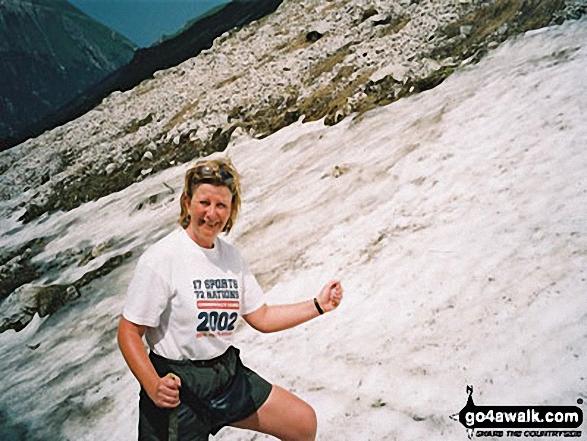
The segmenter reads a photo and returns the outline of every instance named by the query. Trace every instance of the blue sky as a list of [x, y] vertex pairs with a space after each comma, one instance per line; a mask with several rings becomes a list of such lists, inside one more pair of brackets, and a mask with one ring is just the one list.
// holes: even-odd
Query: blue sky
[[96, 20], [117, 31], [141, 47], [147, 47], [154, 43], [163, 35], [168, 35], [172, 34], [182, 27], [186, 22], [220, 4], [226, 3], [230, 0], [68, 0], [73, 4]]

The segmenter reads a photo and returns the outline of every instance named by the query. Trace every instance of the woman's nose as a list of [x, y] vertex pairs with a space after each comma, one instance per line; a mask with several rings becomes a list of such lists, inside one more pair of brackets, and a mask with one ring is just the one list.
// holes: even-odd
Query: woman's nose
[[216, 207], [215, 207], [212, 205], [211, 205], [207, 207], [206, 212], [206, 216], [210, 218], [214, 218], [216, 216], [217, 212]]

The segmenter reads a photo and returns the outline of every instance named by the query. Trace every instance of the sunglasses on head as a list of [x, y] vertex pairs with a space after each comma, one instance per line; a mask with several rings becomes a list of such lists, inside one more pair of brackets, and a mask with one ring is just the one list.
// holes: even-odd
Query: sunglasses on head
[[193, 178], [200, 180], [206, 180], [217, 181], [222, 183], [228, 187], [232, 186], [235, 182], [235, 178], [228, 168], [222, 164], [218, 165], [212, 164], [207, 164], [203, 165], [197, 166], [194, 170]]

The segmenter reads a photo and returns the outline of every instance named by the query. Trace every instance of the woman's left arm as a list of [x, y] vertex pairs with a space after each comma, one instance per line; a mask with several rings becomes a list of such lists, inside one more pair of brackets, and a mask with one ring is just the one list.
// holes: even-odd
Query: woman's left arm
[[324, 313], [329, 312], [337, 308], [342, 299], [343, 291], [340, 281], [333, 280], [326, 284], [316, 298], [318, 305], [316, 305], [314, 299], [311, 299], [300, 303], [279, 305], [265, 305], [251, 313], [243, 316], [246, 322], [256, 330], [266, 333], [279, 331], [291, 328], [310, 320], [320, 315], [318, 308]]

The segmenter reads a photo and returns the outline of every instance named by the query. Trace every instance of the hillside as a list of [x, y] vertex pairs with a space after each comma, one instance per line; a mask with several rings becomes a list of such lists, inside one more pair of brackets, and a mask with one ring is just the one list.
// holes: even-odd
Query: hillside
[[[155, 73], [153, 78], [124, 93], [114, 92], [92, 110], [79, 118], [14, 148], [0, 156], [0, 198], [14, 201], [6, 216], [21, 204], [20, 198], [25, 194], [23, 220], [27, 222], [48, 211], [74, 208], [82, 203], [122, 189], [152, 173], [168, 168], [170, 161], [184, 162], [200, 155], [224, 149], [234, 129], [240, 127], [254, 137], [263, 137], [302, 118], [307, 122], [324, 118], [327, 125], [339, 122], [350, 112], [361, 112], [434, 87], [456, 70], [476, 61], [506, 38], [526, 30], [580, 16], [586, 11], [580, 2], [535, 0], [497, 0], [493, 2], [409, 1], [348, 2], [344, 0], [302, 2], [290, 0], [279, 7], [275, 13], [240, 29], [236, 28], [215, 39], [211, 48], [173, 68]], [[35, 163], [51, 164], [39, 169]]]
[[199, 54], [202, 50], [210, 48], [214, 40], [226, 32], [260, 18], [274, 11], [283, 0], [235, 0], [201, 16], [181, 32], [150, 47], [138, 49], [130, 61], [81, 93], [75, 93], [74, 98], [33, 124], [27, 127], [11, 139], [0, 139], [0, 150], [4, 150], [79, 117], [97, 106], [112, 93], [126, 91], [145, 81], [150, 80], [155, 72], [176, 66], [186, 60]]
[[[476, 404], [577, 405], [585, 396], [587, 244], [587, 157], [584, 152], [586, 95], [581, 94], [587, 62], [587, 24], [584, 3], [526, 2], [392, 2], [333, 2], [285, 1], [274, 14], [216, 39], [212, 48], [125, 93], [113, 94], [87, 115], [1, 154], [0, 249], [0, 382], [0, 438], [19, 440], [92, 440], [136, 438], [138, 387], [115, 345], [116, 325], [136, 259], [147, 246], [175, 228], [183, 175], [193, 157], [206, 154], [229, 155], [243, 176], [243, 214], [227, 239], [241, 250], [271, 303], [309, 299], [327, 279], [341, 278], [346, 296], [338, 311], [286, 332], [263, 336], [241, 323], [238, 344], [248, 365], [312, 403], [319, 417], [319, 440], [465, 440], [465, 429], [448, 417], [465, 406], [467, 385], [474, 385]], [[215, 440], [265, 440], [270, 438], [225, 428]], [[391, 32], [384, 7], [410, 19]], [[477, 35], [467, 20], [482, 16]], [[442, 48], [442, 64], [430, 57]]]
[[15, 136], [28, 126], [65, 104], [89, 86], [96, 83], [131, 59], [135, 49], [132, 43], [92, 19], [64, 0], [5, 0], [0, 3], [0, 79], [0, 139]]

